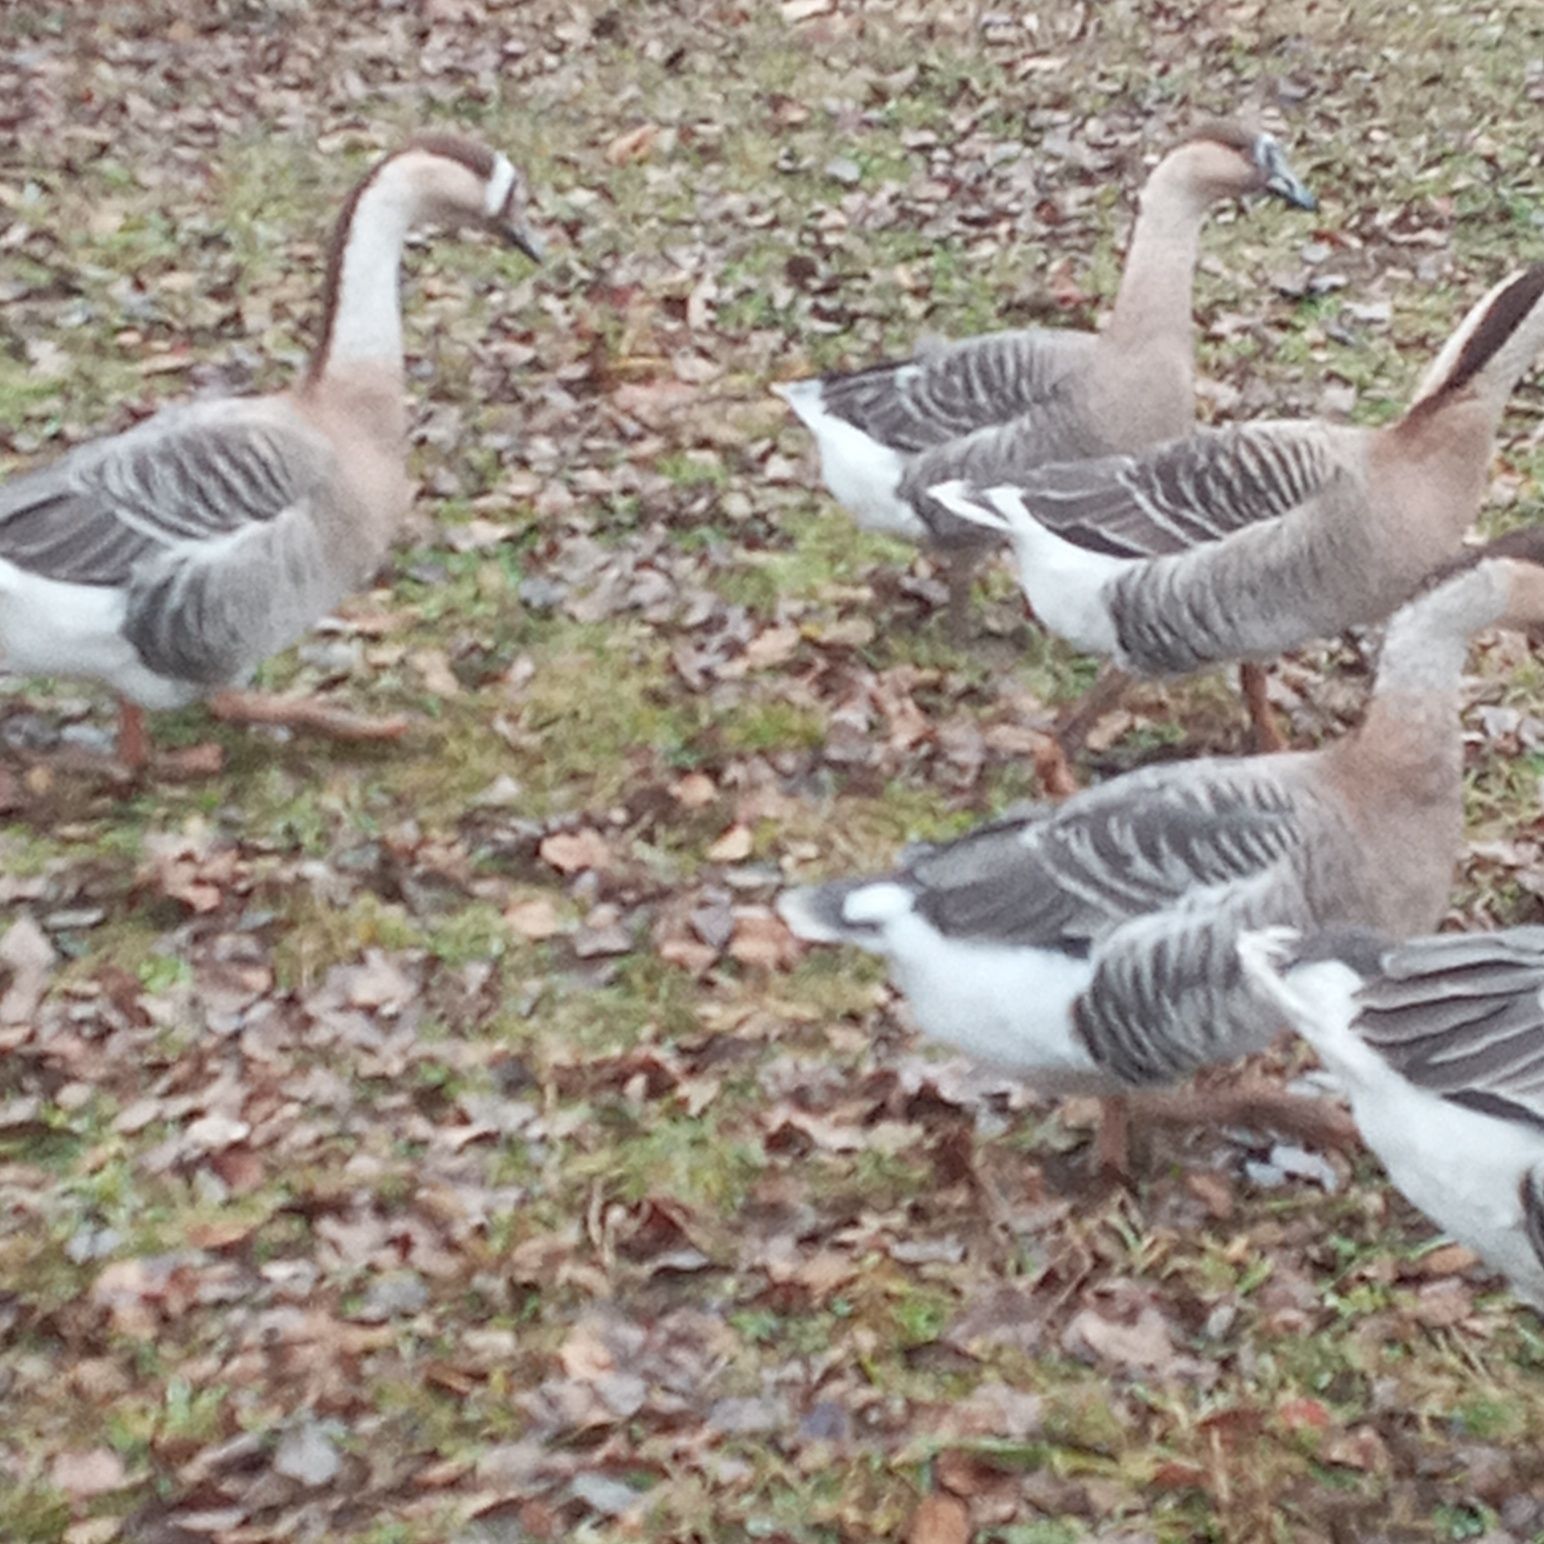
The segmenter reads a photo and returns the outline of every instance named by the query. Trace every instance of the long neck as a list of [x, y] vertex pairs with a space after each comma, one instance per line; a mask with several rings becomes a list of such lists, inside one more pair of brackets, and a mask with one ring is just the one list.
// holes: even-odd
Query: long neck
[[1467, 628], [1455, 627], [1453, 619], [1431, 603], [1444, 599], [1438, 593], [1403, 608], [1390, 622], [1387, 629], [1373, 695], [1373, 703], [1418, 694], [1456, 695], [1467, 654]]
[[1445, 789], [1459, 778], [1460, 746], [1457, 725], [1462, 678], [1471, 634], [1501, 617], [1505, 603], [1503, 587], [1490, 565], [1475, 565], [1398, 610], [1388, 625], [1373, 694], [1362, 727], [1346, 742], [1355, 759], [1405, 764], [1413, 792], [1428, 781]]
[[399, 284], [400, 263], [405, 237], [418, 211], [418, 196], [403, 160], [386, 162], [341, 212], [334, 234], [325, 294], [322, 335], [306, 379], [313, 386], [334, 376], [359, 373], [361, 367], [399, 381], [404, 367]]
[[1422, 377], [1405, 418], [1407, 423], [1450, 411], [1455, 402], [1472, 403], [1482, 409], [1494, 427], [1522, 376], [1532, 368], [1544, 346], [1544, 301], [1540, 297], [1544, 267], [1535, 267], [1498, 285], [1472, 309]]
[[1509, 399], [1522, 378], [1533, 368], [1544, 345], [1544, 302], [1535, 305], [1477, 376], [1474, 385], [1475, 396], [1493, 411], [1493, 422], [1498, 423]]
[[1194, 274], [1206, 204], [1179, 170], [1160, 165], [1145, 186], [1117, 299], [1105, 334], [1125, 348], [1152, 340], [1179, 344], [1188, 356], [1191, 351]]

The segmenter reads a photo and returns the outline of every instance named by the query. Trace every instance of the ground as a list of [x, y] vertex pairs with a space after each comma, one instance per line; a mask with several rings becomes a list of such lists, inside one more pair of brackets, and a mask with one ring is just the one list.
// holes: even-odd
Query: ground
[[[79, 684], [4, 682], [0, 942], [0, 1528], [9, 1544], [293, 1540], [478, 1544], [531, 1539], [1061, 1544], [1072, 1541], [1544, 1539], [1544, 1334], [1532, 1316], [1390, 1193], [1373, 1161], [1307, 1153], [1244, 1133], [1161, 1133], [1129, 1192], [1088, 1179], [1089, 1109], [1054, 1105], [921, 1046], [870, 961], [795, 951], [769, 911], [783, 879], [862, 869], [1036, 792], [1030, 734], [1092, 678], [1092, 666], [1037, 635], [1005, 570], [982, 579], [971, 646], [951, 645], [927, 559], [856, 531], [819, 491], [809, 444], [767, 383], [1002, 324], [1091, 325], [1110, 298], [1143, 166], [1205, 112], [1266, 112], [1323, 208], [1221, 211], [1208, 228], [1197, 299], [1207, 415], [1388, 419], [1467, 305], [1540, 246], [1544, 21], [1537, 7], [1116, 0], [1029, 9], [821, 0], [680, 3], [0, 3], [0, 8], [0, 471], [24, 466], [188, 392], [281, 384], [305, 357], [330, 214], [372, 154], [425, 123], [479, 133], [526, 167], [552, 255], [543, 270], [478, 241], [414, 246], [407, 286], [417, 500], [394, 561], [337, 622], [270, 667], [266, 682], [416, 719], [400, 747], [355, 750], [162, 715], [163, 745], [220, 744], [219, 776], [124, 786], [57, 761], [106, 744], [111, 704]], [[1490, 925], [1541, 918], [1541, 669], [1517, 638], [1477, 647], [1466, 731], [1470, 846], [1453, 916]], [[1243, 743], [1239, 701], [1220, 673], [1135, 694], [1095, 729], [1081, 775]], [[1341, 642], [1285, 661], [1272, 689], [1298, 745], [1354, 722], [1367, 685], [1359, 650]], [[1485, 520], [1494, 528], [1534, 516], [1544, 461], [1536, 386], [1507, 420]], [[987, 1222], [980, 1182], [1001, 1194], [1011, 1226]]]

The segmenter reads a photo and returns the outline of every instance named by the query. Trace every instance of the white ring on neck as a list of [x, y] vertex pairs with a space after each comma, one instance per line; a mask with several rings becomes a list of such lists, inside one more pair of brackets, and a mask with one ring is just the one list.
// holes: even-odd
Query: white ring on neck
[[490, 175], [484, 201], [484, 213], [491, 217], [499, 214], [514, 183], [516, 175], [514, 167], [508, 158], [501, 153], [496, 155], [493, 169]]

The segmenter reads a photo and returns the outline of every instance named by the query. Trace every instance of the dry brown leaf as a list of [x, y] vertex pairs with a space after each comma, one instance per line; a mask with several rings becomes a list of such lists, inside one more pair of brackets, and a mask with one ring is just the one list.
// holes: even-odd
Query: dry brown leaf
[[1378, 1432], [1369, 1426], [1362, 1426], [1334, 1437], [1319, 1450], [1319, 1458], [1330, 1463], [1371, 1473], [1386, 1472], [1389, 1466], [1388, 1450]]
[[671, 795], [683, 808], [696, 809], [712, 803], [717, 796], [718, 790], [712, 779], [699, 772], [691, 772], [678, 779], [671, 787]]
[[607, 144], [604, 153], [606, 160], [615, 167], [640, 160], [648, 156], [659, 133], [659, 125], [652, 123], [646, 123], [618, 135]]
[[1085, 1347], [1101, 1359], [1134, 1369], [1163, 1370], [1173, 1362], [1175, 1353], [1167, 1325], [1158, 1309], [1151, 1304], [1144, 1304], [1130, 1323], [1107, 1318], [1092, 1308], [1085, 1308], [1075, 1315], [1064, 1334], [1066, 1342], [1071, 1348]]
[[741, 906], [733, 908], [734, 932], [729, 947], [729, 954], [741, 964], [768, 969], [786, 968], [798, 956], [800, 947], [785, 925], [768, 906]]
[[0, 938], [0, 963], [10, 971], [10, 980], [0, 1001], [0, 1024], [12, 1025], [24, 1024], [31, 1018], [41, 1001], [59, 957], [48, 937], [28, 913], [22, 912]]
[[60, 1491], [76, 1501], [89, 1500], [122, 1488], [127, 1480], [124, 1464], [114, 1451], [104, 1446], [83, 1451], [66, 1451], [58, 1454], [50, 1465], [49, 1476], [51, 1483]]
[[1333, 1417], [1325, 1405], [1318, 1400], [1310, 1397], [1299, 1397], [1283, 1401], [1277, 1408], [1277, 1419], [1284, 1428], [1291, 1430], [1308, 1429], [1325, 1431], [1332, 1423]]
[[461, 695], [462, 687], [451, 667], [445, 652], [439, 649], [421, 649], [413, 652], [409, 657], [410, 662], [418, 673], [426, 688], [434, 697], [453, 698]]
[[530, 941], [541, 941], [554, 937], [563, 931], [563, 924], [554, 903], [549, 898], [539, 896], [513, 902], [504, 913], [506, 920], [514, 931]]
[[1480, 1265], [1480, 1257], [1465, 1246], [1457, 1243], [1448, 1243], [1431, 1250], [1412, 1263], [1412, 1272], [1423, 1277], [1433, 1278], [1465, 1274]]
[[606, 869], [612, 860], [611, 850], [604, 837], [590, 827], [578, 831], [553, 833], [542, 841], [539, 848], [541, 859], [565, 875], [589, 869]]
[[1448, 1328], [1460, 1323], [1470, 1315], [1473, 1305], [1472, 1294], [1468, 1286], [1461, 1278], [1448, 1277], [1424, 1283], [1418, 1291], [1410, 1312], [1418, 1322], [1430, 1328]]
[[416, 994], [416, 985], [412, 977], [390, 956], [380, 949], [369, 949], [358, 965], [339, 967], [335, 974], [342, 984], [346, 1001], [353, 1007], [371, 1010], [400, 1005]]
[[969, 1510], [964, 1501], [952, 1495], [937, 1494], [925, 1498], [912, 1516], [907, 1533], [907, 1544], [969, 1544], [970, 1532]]
[[799, 647], [800, 635], [798, 629], [791, 627], [774, 627], [761, 632], [747, 644], [744, 657], [747, 667], [752, 670], [764, 670], [784, 663], [792, 657]]
[[707, 849], [706, 856], [709, 861], [717, 863], [734, 863], [743, 861], [750, 856], [753, 849], [753, 835], [747, 826], [736, 824], [726, 829]]

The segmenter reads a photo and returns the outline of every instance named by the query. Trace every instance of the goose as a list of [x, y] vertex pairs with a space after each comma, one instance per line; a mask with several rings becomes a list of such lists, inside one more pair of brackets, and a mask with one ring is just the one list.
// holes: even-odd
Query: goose
[[865, 528], [932, 546], [944, 557], [949, 578], [951, 627], [961, 634], [973, 567], [993, 544], [978, 525], [958, 519], [928, 492], [936, 484], [963, 477], [984, 484], [1007, 481], [1042, 463], [1136, 450], [1185, 434], [1194, 422], [1192, 289], [1201, 227], [1211, 204], [1261, 191], [1308, 211], [1318, 206], [1272, 135], [1233, 120], [1203, 126], [1167, 154], [1147, 179], [1115, 305], [1101, 333], [1041, 328], [1001, 332], [950, 343], [925, 341], [911, 357], [858, 370], [778, 384], [774, 388], [815, 436], [825, 487]]
[[[1022, 1076], [1047, 1093], [1120, 1094], [1182, 1079], [1199, 1068], [1260, 1049], [1279, 1025], [1243, 979], [1234, 946], [1240, 931], [1273, 925], [1306, 928], [1361, 924], [1403, 937], [1433, 928], [1445, 902], [1461, 834], [1461, 747], [1455, 719], [1467, 638], [1480, 628], [1544, 620], [1544, 531], [1529, 530], [1468, 554], [1391, 619], [1368, 712], [1357, 732], [1320, 750], [1208, 759], [1138, 769], [1056, 803], [1038, 804], [911, 857], [889, 874], [796, 887], [779, 897], [779, 913], [795, 936], [814, 943], [854, 945], [884, 958], [923, 1033]], [[1271, 1124], [1301, 1131], [1320, 1126], [1307, 1101], [1283, 1097]], [[1101, 1156], [1117, 1168], [1125, 1162], [1120, 1122], [1107, 1123]], [[1225, 1121], [1222, 1104], [1209, 1104], [1206, 1118]]]
[[399, 268], [407, 232], [423, 222], [491, 230], [535, 260], [542, 250], [528, 223], [524, 182], [507, 157], [460, 135], [428, 132], [378, 161], [348, 196], [336, 221], [327, 262], [320, 341], [300, 381], [278, 394], [174, 404], [121, 434], [80, 444], [58, 460], [0, 483], [0, 667], [14, 674], [82, 677], [104, 683], [120, 697], [117, 758], [127, 769], [142, 769], [151, 754], [143, 710], [180, 707], [200, 698], [222, 719], [291, 724], [364, 739], [399, 735], [403, 721], [371, 721], [306, 701], [237, 690], [263, 660], [291, 643], [370, 576], [383, 557], [408, 503]]
[[1429, 936], [1399, 943], [1365, 930], [1341, 929], [1305, 936], [1287, 927], [1243, 934], [1237, 949], [1247, 979], [1311, 1044], [1348, 1093], [1357, 1125], [1401, 1193], [1436, 1224], [1508, 1277], [1518, 1296], [1544, 1313], [1544, 926], [1490, 933]]
[[[1262, 661], [1309, 641], [1382, 620], [1456, 551], [1482, 500], [1497, 430], [1507, 400], [1544, 345], [1544, 262], [1503, 279], [1475, 305], [1429, 367], [1403, 417], [1384, 428], [1340, 426], [1318, 421], [1264, 421], [1203, 430], [1146, 451], [1046, 466], [1002, 482], [956, 479], [931, 489], [956, 515], [1011, 538], [1022, 588], [1040, 622], [1081, 649], [1111, 658], [1119, 671], [1143, 675], [1179, 674], [1228, 660]], [[1262, 693], [1250, 700], [1260, 737], [1269, 741]]]

